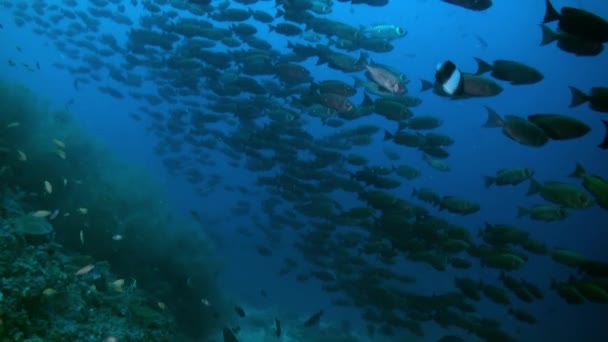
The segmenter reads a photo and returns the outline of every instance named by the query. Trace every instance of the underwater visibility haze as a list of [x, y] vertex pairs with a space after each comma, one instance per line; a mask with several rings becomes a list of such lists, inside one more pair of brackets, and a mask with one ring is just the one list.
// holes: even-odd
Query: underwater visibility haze
[[608, 2], [585, 0], [50, 0], [0, 0], [0, 342], [17, 341], [305, 341], [608, 341], [608, 139]]

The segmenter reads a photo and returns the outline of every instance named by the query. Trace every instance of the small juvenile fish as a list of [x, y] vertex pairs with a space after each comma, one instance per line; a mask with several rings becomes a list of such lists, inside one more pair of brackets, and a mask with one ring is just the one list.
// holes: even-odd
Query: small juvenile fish
[[304, 327], [311, 327], [318, 324], [320, 321], [320, 319], [323, 314], [323, 310], [321, 310], [319, 311], [307, 319], [304, 324]]
[[59, 212], [58, 208], [57, 210], [56, 208], [49, 217], [49, 220], [53, 220], [54, 219], [58, 216]]
[[124, 280], [125, 279], [119, 279], [112, 282], [111, 285], [114, 290], [118, 292], [123, 292]]
[[44, 186], [45, 190], [48, 194], [52, 194], [52, 186], [50, 182], [45, 180], [44, 182]]
[[62, 149], [58, 149], [54, 152], [62, 159], [66, 159], [66, 155], [65, 151], [61, 150]]
[[124, 237], [120, 234], [116, 234], [112, 236], [112, 240], [117, 241], [121, 241], [123, 238]]
[[65, 143], [60, 140], [56, 139], [53, 139], [53, 142], [59, 147], [63, 149], [65, 149]]
[[51, 215], [51, 212], [47, 210], [39, 210], [32, 213], [31, 214], [32, 216], [40, 218], [43, 218], [48, 216]]
[[18, 156], [18, 160], [21, 161], [25, 161], [27, 160], [27, 156], [26, 155], [23, 151], [19, 150], [17, 150]]
[[48, 297], [55, 295], [58, 292], [55, 289], [51, 288], [47, 288], [42, 292], [43, 294], [44, 295]]
[[78, 270], [75, 274], [76, 276], [81, 275], [87, 274], [89, 272], [95, 267], [93, 264], [88, 264], [90, 265], [87, 265]]
[[83, 232], [81, 229], [79, 233], [81, 244], [84, 245], [84, 239]]
[[280, 338], [282, 333], [280, 321], [279, 320], [275, 318], [275, 333], [278, 338]]
[[20, 123], [18, 122], [12, 122], [8, 124], [6, 128], [12, 128], [20, 126]]
[[243, 308], [239, 306], [235, 306], [235, 310], [237, 314], [241, 317], [245, 317], [246, 316], [245, 312]]

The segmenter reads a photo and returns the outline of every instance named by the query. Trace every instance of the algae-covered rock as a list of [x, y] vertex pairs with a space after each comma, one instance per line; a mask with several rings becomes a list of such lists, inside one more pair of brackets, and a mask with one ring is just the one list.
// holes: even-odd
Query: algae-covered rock
[[46, 219], [29, 215], [24, 215], [10, 219], [9, 224], [14, 228], [14, 232], [23, 236], [28, 244], [39, 245], [50, 241], [51, 235], [53, 232], [53, 227]]
[[[202, 296], [214, 298], [215, 309], [222, 310], [220, 291], [216, 281], [221, 264], [214, 254], [210, 241], [201, 230], [198, 224], [174, 214], [162, 185], [140, 168], [114, 158], [111, 152], [82, 130], [67, 109], [56, 111], [26, 88], [0, 78], [0, 128], [7, 127], [0, 135], [0, 290], [5, 295], [0, 307], [0, 316], [4, 321], [5, 336], [0, 335], [0, 342], [8, 335], [12, 342], [42, 336], [49, 341], [102, 341], [113, 335], [121, 341], [175, 341], [174, 334], [178, 326], [181, 333], [203, 340], [205, 335], [223, 325], [212, 310], [208, 310], [199, 303]], [[139, 284], [119, 292], [107, 285], [113, 280], [123, 278], [130, 284]], [[77, 270], [94, 263], [95, 270], [76, 276]], [[161, 297], [170, 309], [154, 311]], [[184, 289], [183, 278], [190, 276], [190, 287]], [[54, 215], [45, 211], [56, 209], [61, 210]], [[142, 307], [132, 309], [133, 302]], [[108, 267], [101, 267], [106, 260]]]
[[162, 314], [156, 310], [146, 305], [142, 304], [133, 304], [129, 306], [129, 311], [135, 319], [145, 326], [154, 327], [158, 327], [162, 326], [166, 324], [166, 320]]

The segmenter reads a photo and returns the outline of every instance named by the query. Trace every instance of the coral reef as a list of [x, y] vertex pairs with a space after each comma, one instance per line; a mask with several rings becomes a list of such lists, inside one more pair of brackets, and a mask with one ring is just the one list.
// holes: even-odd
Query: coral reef
[[93, 262], [92, 258], [69, 253], [59, 245], [53, 242], [31, 245], [26, 238], [29, 225], [35, 226], [34, 230], [38, 230], [40, 225], [36, 220], [19, 218], [15, 219], [3, 220], [0, 230], [0, 321], [0, 341], [102, 341], [113, 335], [121, 341], [169, 341], [174, 340], [175, 330], [174, 318], [168, 310], [161, 309], [149, 296], [137, 289], [122, 292], [110, 285], [118, 279], [111, 273], [109, 263], [98, 262], [93, 269], [85, 274], [76, 275], [78, 265]]
[[[158, 182], [142, 169], [116, 159], [111, 152], [82, 131], [66, 110], [54, 110], [24, 87], [0, 79], [0, 222], [2, 226], [0, 248], [0, 340], [20, 341], [39, 337], [45, 340], [102, 341], [105, 337], [114, 336], [120, 341], [143, 340], [155, 341], [176, 340], [170, 336], [176, 331], [198, 340], [221, 327], [220, 317], [225, 312], [222, 295], [215, 281], [221, 268], [211, 244], [198, 224], [175, 214]], [[211, 298], [215, 306], [209, 307], [201, 303], [202, 298]], [[95, 266], [88, 270], [82, 267]]]

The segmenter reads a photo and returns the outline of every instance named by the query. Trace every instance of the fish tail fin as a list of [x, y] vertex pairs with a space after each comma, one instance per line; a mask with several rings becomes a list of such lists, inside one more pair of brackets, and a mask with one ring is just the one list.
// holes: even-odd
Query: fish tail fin
[[542, 35], [541, 46], [547, 45], [555, 41], [559, 38], [558, 34], [556, 33], [550, 28], [545, 25], [541, 25], [542, 31]]
[[576, 163], [576, 167], [574, 171], [569, 175], [569, 177], [578, 178], [582, 178], [585, 176], [586, 172], [582, 165], [578, 163]]
[[601, 144], [597, 145], [602, 149], [608, 149], [608, 121], [606, 120], [602, 120], [602, 122], [604, 125], [606, 129], [605, 137], [604, 138]]
[[537, 193], [541, 190], [542, 187], [540, 183], [532, 178], [530, 178], [530, 186], [527, 193], [527, 196], [530, 196]]
[[503, 120], [498, 113], [491, 108], [487, 106], [486, 107], [486, 108], [488, 112], [488, 117], [486, 123], [481, 127], [490, 128], [500, 127], [504, 125], [504, 121]]
[[367, 60], [369, 56], [367, 53], [361, 51], [360, 56], [356, 64], [356, 65], [360, 66], [364, 66], [368, 65], [368, 64]]
[[572, 86], [570, 86], [571, 96], [571, 101], [570, 108], [579, 106], [584, 103], [588, 101], [589, 101], [589, 96], [580, 90]]
[[518, 207], [518, 211], [517, 218], [521, 218], [529, 215], [530, 214], [530, 210], [527, 208], [522, 207]]
[[276, 30], [276, 26], [274, 25], [270, 24], [268, 25], [269, 27], [269, 32], [272, 32]]
[[495, 183], [495, 178], [490, 176], [485, 176], [484, 179], [485, 187], [488, 188]]
[[433, 88], [433, 83], [430, 81], [422, 79], [421, 82], [421, 91], [423, 92], [432, 88]]
[[360, 107], [368, 107], [374, 105], [374, 102], [367, 93], [364, 93], [364, 100], [363, 98], [361, 105], [360, 103]]
[[353, 76], [354, 86], [354, 88], [363, 87], [365, 84], [365, 82], [359, 78], [355, 76]]
[[477, 61], [478, 66], [477, 73], [476, 71], [475, 75], [480, 75], [490, 71], [493, 70], [493, 66], [488, 63], [485, 61], [479, 58], [475, 57], [474, 59]]
[[555, 21], [560, 19], [560, 15], [551, 3], [550, 0], [546, 0], [546, 8], [545, 17], [544, 15], [543, 23], [547, 23]]
[[285, 12], [283, 10], [279, 9], [278, 9], [275, 15], [275, 18], [279, 18], [284, 16], [285, 14]]
[[383, 140], [385, 141], [390, 140], [392, 140], [394, 136], [392, 135], [394, 134], [392, 134], [386, 130], [385, 129], [384, 136]]

